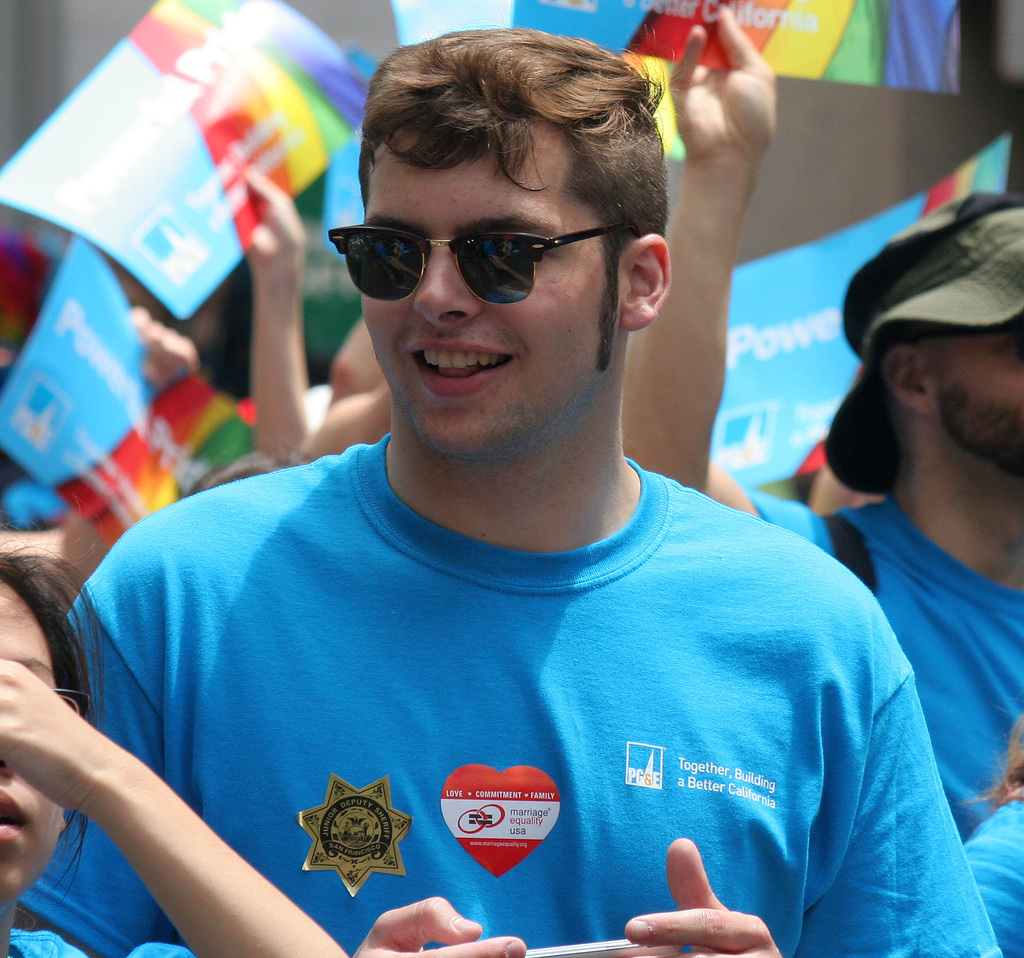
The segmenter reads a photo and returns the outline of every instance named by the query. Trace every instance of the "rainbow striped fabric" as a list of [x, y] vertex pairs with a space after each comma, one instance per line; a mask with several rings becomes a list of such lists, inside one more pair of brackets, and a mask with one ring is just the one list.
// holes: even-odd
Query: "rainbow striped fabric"
[[724, 53], [714, 34], [721, 7], [728, 6], [778, 75], [955, 93], [959, 84], [959, 8], [956, 0], [675, 0], [516, 0], [513, 9], [513, 24], [587, 38], [605, 46], [674, 61], [681, 53], [689, 32], [696, 23], [709, 27], [710, 39], [703, 63], [713, 68], [725, 66]]

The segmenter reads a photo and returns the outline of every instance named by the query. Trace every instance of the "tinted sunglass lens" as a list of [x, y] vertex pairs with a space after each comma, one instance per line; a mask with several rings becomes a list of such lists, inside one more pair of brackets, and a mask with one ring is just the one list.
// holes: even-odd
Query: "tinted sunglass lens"
[[519, 239], [509, 236], [487, 236], [468, 239], [459, 245], [458, 262], [461, 275], [469, 288], [481, 299], [491, 304], [506, 304], [518, 302], [524, 299], [532, 288], [534, 280], [534, 258]]
[[372, 298], [382, 300], [399, 300], [409, 296], [415, 289], [423, 272], [423, 254], [417, 246], [397, 233], [369, 232], [350, 234], [347, 241], [346, 263], [354, 285], [363, 293]]

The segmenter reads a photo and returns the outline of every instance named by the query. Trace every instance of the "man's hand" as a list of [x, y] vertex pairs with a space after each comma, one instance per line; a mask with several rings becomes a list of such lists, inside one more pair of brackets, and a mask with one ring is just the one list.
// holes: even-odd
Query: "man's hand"
[[147, 309], [138, 306], [131, 309], [130, 318], [146, 350], [143, 373], [145, 378], [158, 394], [185, 375], [198, 372], [200, 366], [198, 351], [193, 341], [172, 328], [166, 326], [152, 317]]
[[463, 917], [443, 898], [431, 898], [387, 912], [380, 916], [356, 953], [355, 958], [393, 958], [397, 954], [421, 951], [425, 945], [434, 942], [447, 946], [426, 952], [431, 958], [525, 958], [526, 946], [520, 939], [510, 937], [480, 939], [482, 926]]
[[707, 956], [740, 955], [754, 958], [782, 958], [765, 923], [758, 917], [728, 910], [717, 898], [711, 888], [697, 846], [689, 839], [679, 839], [671, 845], [666, 859], [669, 889], [680, 911], [640, 916], [631, 920], [626, 927], [626, 935], [632, 941], [646, 946], [667, 945], [692, 947], [691, 954]]
[[253, 231], [248, 257], [255, 283], [264, 278], [268, 281], [287, 281], [296, 289], [300, 286], [304, 266], [305, 234], [303, 223], [292, 198], [270, 178], [251, 167], [246, 174], [247, 185], [258, 209], [260, 221]]
[[730, 285], [739, 250], [743, 219], [764, 156], [775, 130], [776, 104], [774, 73], [724, 5], [716, 27], [730, 68], [712, 71], [697, 65], [708, 37], [704, 27], [694, 27], [672, 77], [672, 92], [679, 129], [687, 150], [669, 232], [673, 281], [659, 321], [632, 335], [628, 357], [623, 410], [624, 452], [643, 466], [703, 491], [710, 491], [709, 465], [712, 434], [724, 384]]
[[759, 161], [773, 138], [776, 120], [776, 91], [774, 74], [753, 43], [738, 25], [730, 8], [722, 6], [718, 22], [718, 37], [724, 48], [729, 66], [728, 70], [710, 70], [697, 64], [707, 41], [706, 29], [698, 26], [692, 30], [682, 56], [675, 66], [671, 87], [679, 131], [686, 146], [688, 164], [718, 158], [731, 153], [748, 161]]

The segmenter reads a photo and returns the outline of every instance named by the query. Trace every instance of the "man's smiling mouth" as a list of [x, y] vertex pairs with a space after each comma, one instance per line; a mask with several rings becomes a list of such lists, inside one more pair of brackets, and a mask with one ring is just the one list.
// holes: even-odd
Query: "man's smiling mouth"
[[470, 376], [483, 370], [503, 364], [511, 358], [506, 355], [471, 351], [425, 349], [421, 354], [424, 362], [436, 372], [443, 376], [456, 377]]

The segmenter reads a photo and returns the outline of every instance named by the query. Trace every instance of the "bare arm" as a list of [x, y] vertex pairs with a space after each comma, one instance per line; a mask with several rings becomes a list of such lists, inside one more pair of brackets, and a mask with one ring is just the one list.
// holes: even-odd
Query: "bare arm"
[[360, 319], [351, 329], [332, 361], [330, 371], [330, 384], [332, 391], [332, 402], [336, 402], [348, 396], [373, 390], [384, 381], [383, 374], [377, 361], [373, 345], [364, 321]]
[[[743, 218], [775, 125], [775, 83], [772, 71], [736, 23], [731, 11], [723, 7], [718, 30], [732, 65], [728, 71], [711, 71], [695, 66], [707, 35], [696, 27], [674, 75], [672, 92], [687, 156], [669, 230], [674, 279], [667, 303], [657, 322], [632, 337], [627, 365], [624, 411], [625, 452], [645, 467], [712, 494], [717, 487], [709, 470], [711, 437], [723, 386], [730, 286], [739, 246]], [[721, 482], [722, 495], [741, 505], [746, 498], [733, 483]]]
[[19, 663], [0, 662], [0, 754], [7, 765], [63, 808], [77, 809], [98, 824], [118, 846], [195, 953], [202, 958], [236, 958], [240, 954], [270, 958], [303, 955], [344, 958], [345, 952], [328, 934], [217, 837], [150, 769], [75, 714], [43, 681]]
[[[231, 849], [149, 768], [75, 714], [44, 682], [18, 662], [0, 661], [0, 752], [6, 765], [62, 807], [77, 809], [100, 826], [118, 846], [198, 958], [296, 958], [347, 958], [346, 953], [323, 929]], [[382, 915], [359, 950], [359, 958], [384, 958], [396, 952], [417, 951], [432, 941], [455, 947], [435, 951], [436, 958], [523, 958], [526, 946], [518, 939], [508, 937], [479, 940], [481, 926], [463, 918], [443, 899], [433, 899]]]
[[261, 221], [253, 232], [252, 243], [247, 255], [253, 276], [253, 333], [251, 351], [251, 372], [252, 394], [257, 413], [255, 432], [257, 449], [275, 456], [286, 456], [299, 451], [308, 434], [303, 397], [309, 386], [302, 311], [302, 281], [304, 270], [305, 233], [299, 214], [290, 196], [267, 177], [251, 170], [247, 177], [250, 190], [258, 197]]
[[302, 399], [309, 386], [301, 304], [304, 232], [292, 199], [266, 177], [254, 172], [250, 174], [249, 184], [261, 199], [261, 224], [256, 228], [249, 254], [254, 283], [254, 318], [251, 367], [253, 398], [257, 409], [256, 439], [259, 450], [278, 457], [299, 453], [310, 459], [329, 453], [339, 453], [355, 442], [376, 442], [390, 427], [390, 397], [363, 326], [354, 328], [332, 366], [332, 403], [320, 429], [310, 432]]
[[376, 359], [371, 341], [364, 322], [360, 321], [352, 329], [332, 362], [331, 373], [332, 401], [318, 430], [308, 437], [301, 451], [309, 460], [328, 454], [338, 454], [354, 443], [375, 443], [390, 430], [391, 404], [390, 390]]

